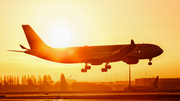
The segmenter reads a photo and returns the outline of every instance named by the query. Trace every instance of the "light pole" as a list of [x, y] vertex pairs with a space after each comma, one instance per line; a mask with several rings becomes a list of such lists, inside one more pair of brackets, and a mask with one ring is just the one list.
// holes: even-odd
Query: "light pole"
[[129, 92], [131, 89], [131, 72], [130, 63], [129, 66]]
[[116, 73], [115, 75], [115, 84], [116, 82]]

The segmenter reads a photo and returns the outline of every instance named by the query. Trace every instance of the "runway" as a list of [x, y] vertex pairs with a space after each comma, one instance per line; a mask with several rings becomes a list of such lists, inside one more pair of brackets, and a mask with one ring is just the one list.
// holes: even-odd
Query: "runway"
[[180, 100], [180, 93], [165, 93], [161, 92], [149, 93], [132, 93], [114, 92], [57, 92], [53, 91], [51, 92], [4, 92], [0, 92], [0, 99], [143, 99], [156, 100], [160, 100], [164, 99], [169, 100]]

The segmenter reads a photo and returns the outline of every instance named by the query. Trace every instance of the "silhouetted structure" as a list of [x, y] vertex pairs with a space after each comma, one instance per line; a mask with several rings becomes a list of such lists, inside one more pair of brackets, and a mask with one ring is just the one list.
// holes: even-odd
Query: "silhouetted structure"
[[[158, 88], [156, 90], [168, 91], [179, 90], [180, 90], [180, 78], [159, 78], [158, 84]], [[139, 79], [135, 79], [135, 84], [138, 85], [143, 85], [147, 86], [152, 84], [154, 79], [155, 78], [141, 78]]]
[[103, 84], [97, 84], [85, 82], [79, 82], [77, 83], [73, 83], [72, 86], [72, 90], [75, 91], [111, 91], [112, 90], [111, 87]]
[[[128, 86], [128, 81], [118, 81], [114, 83], [115, 82], [103, 82], [99, 83], [83, 82], [76, 82], [76, 80], [69, 80], [72, 82], [68, 83], [67, 81], [63, 73], [62, 75], [61, 73], [60, 80], [56, 82], [55, 83], [52, 79], [50, 75], [38, 76], [37, 80], [36, 77], [32, 75], [22, 75], [21, 78], [18, 76], [7, 75], [7, 76], [0, 77], [0, 91], [121, 91], [126, 87]], [[159, 80], [159, 84], [157, 89], [154, 90], [159, 91], [180, 91], [180, 79], [178, 78], [160, 78]], [[154, 80], [154, 78], [142, 78], [140, 79], [135, 79], [135, 84], [138, 85], [151, 85]], [[134, 84], [134, 81], [131, 83]]]
[[67, 91], [67, 85], [68, 87], [64, 74], [61, 74], [60, 87], [62, 91]]

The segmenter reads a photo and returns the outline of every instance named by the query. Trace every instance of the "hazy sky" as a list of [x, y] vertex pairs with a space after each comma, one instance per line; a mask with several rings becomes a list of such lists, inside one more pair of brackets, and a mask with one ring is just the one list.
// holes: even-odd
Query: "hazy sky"
[[50, 38], [52, 30], [59, 26], [67, 29], [71, 36], [71, 40], [67, 46], [99, 45], [124, 44], [129, 44], [131, 39], [134, 39], [135, 43], [150, 43], [158, 45], [164, 50], [163, 54], [157, 57], [152, 60], [153, 66], [148, 66], [148, 60], [142, 60], [137, 64], [132, 66], [132, 79], [144, 77], [155, 77], [158, 75], [162, 78], [173, 77], [175, 78], [180, 77], [179, 70], [180, 72], [180, 59], [179, 61], [180, 53], [180, 0], [37, 0], [1, 0], [0, 3], [0, 76], [9, 75], [21, 76], [22, 75], [51, 75], [54, 80], [59, 79], [61, 73], [64, 73], [66, 78], [72, 74], [72, 79], [76, 79], [79, 81], [114, 81], [116, 76], [116, 80], [128, 80], [128, 65], [123, 62], [109, 63], [113, 67], [106, 73], [102, 73], [101, 70], [105, 64], [98, 66], [92, 66], [92, 69], [85, 73], [81, 73], [81, 68], [84, 68], [84, 64], [64, 64], [47, 61], [36, 57], [21, 53], [17, 53], [6, 51], [12, 49], [21, 50], [19, 44], [29, 47], [21, 26], [23, 24], [29, 24], [48, 45], [53, 46], [52, 41]]

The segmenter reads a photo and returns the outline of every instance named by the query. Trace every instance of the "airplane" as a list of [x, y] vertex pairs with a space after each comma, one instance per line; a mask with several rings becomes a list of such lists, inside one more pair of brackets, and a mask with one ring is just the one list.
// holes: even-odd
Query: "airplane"
[[157, 76], [152, 85], [148, 86], [133, 86], [127, 87], [123, 90], [126, 92], [132, 91], [133, 92], [139, 92], [152, 91], [152, 90], [157, 88], [158, 86], [158, 80], [159, 76]]
[[148, 65], [152, 65], [152, 64], [151, 60], [155, 57], [156, 57], [163, 53], [163, 51], [159, 46], [152, 44], [135, 44], [133, 40], [132, 39], [130, 44], [118, 45], [111, 45], [91, 46], [72, 47], [60, 48], [53, 48], [45, 44], [43, 41], [37, 34], [30, 26], [31, 25], [22, 25], [25, 34], [30, 47], [30, 49], [25, 47], [24, 46], [20, 44], [20, 47], [25, 51], [10, 50], [8, 51], [21, 52], [38, 57], [47, 60], [60, 63], [68, 63], [66, 64], [75, 63], [85, 63], [85, 67], [81, 69], [81, 72], [87, 72], [87, 70], [91, 69], [91, 66], [87, 64], [96, 65], [100, 65], [104, 63], [105, 63], [105, 68], [100, 69], [103, 72], [107, 72], [108, 69], [111, 69], [111, 65], [108, 64], [111, 62], [115, 62], [122, 61], [130, 65], [131, 64], [136, 64], [138, 63], [140, 59], [149, 59], [149, 61]]

